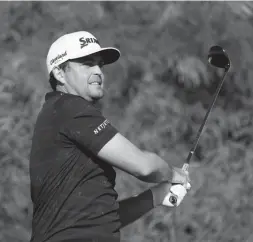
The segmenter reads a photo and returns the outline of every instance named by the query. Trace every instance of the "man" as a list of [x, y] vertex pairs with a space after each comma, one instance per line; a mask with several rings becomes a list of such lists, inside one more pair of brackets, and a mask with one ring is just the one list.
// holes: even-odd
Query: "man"
[[[116, 48], [101, 48], [97, 39], [91, 33], [81, 31], [62, 36], [51, 45], [47, 57], [47, 65], [50, 82], [53, 91], [46, 94], [44, 104], [38, 116], [34, 131], [30, 160], [31, 196], [34, 206], [31, 242], [78, 242], [99, 241], [120, 242], [120, 229], [136, 220], [156, 206], [161, 205], [174, 207], [170, 199], [172, 194], [177, 196], [177, 202], [175, 207], [179, 205], [186, 194], [189, 183], [188, 175], [178, 168], [171, 166], [156, 154], [139, 149], [118, 132], [102, 114], [96, 102], [104, 95], [104, 76], [102, 70], [103, 65], [111, 64], [119, 59], [120, 53]], [[143, 181], [158, 184], [138, 195], [121, 201], [117, 201], [118, 193], [114, 190], [116, 173], [112, 167], [116, 167], [134, 176]]]

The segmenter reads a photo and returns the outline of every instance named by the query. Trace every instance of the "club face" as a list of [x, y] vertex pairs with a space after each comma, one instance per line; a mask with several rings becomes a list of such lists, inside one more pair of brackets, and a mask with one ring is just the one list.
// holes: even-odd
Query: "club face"
[[229, 68], [230, 66], [230, 61], [227, 54], [223, 48], [219, 46], [212, 46], [209, 51], [208, 58], [209, 63], [214, 66], [220, 68]]

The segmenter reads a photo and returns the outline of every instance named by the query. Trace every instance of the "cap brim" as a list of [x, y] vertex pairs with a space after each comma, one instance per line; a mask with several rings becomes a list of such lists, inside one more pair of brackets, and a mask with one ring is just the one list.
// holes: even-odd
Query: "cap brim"
[[115, 62], [119, 59], [120, 55], [121, 55], [119, 50], [115, 48], [109, 47], [107, 48], [102, 48], [98, 51], [92, 54], [98, 53], [100, 54], [103, 60], [105, 65], [110, 64]]

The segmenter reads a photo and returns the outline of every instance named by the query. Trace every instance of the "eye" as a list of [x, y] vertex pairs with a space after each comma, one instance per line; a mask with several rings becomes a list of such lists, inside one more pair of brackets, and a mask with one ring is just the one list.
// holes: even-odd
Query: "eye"
[[100, 61], [99, 64], [99, 66], [100, 68], [104, 66], [105, 62], [104, 64], [104, 61]]
[[80, 64], [83, 66], [87, 66], [92, 67], [96, 65], [98, 65], [101, 69], [104, 65], [104, 61], [98, 61], [100, 62], [89, 60], [85, 61]]
[[83, 65], [90, 66], [90, 67], [94, 65], [95, 64], [91, 61], [86, 61], [81, 64]]

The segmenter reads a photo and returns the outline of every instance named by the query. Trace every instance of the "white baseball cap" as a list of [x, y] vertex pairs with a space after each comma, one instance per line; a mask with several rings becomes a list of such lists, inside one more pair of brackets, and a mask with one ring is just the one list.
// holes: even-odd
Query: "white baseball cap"
[[57, 66], [69, 60], [87, 56], [96, 53], [100, 53], [105, 64], [110, 64], [118, 60], [120, 56], [120, 52], [118, 49], [110, 47], [106, 48], [101, 48], [101, 47], [97, 39], [91, 33], [84, 31], [80, 31], [71, 33], [64, 35], [59, 38], [53, 43], [49, 49], [47, 56], [46, 62], [49, 75], [53, 69]]

